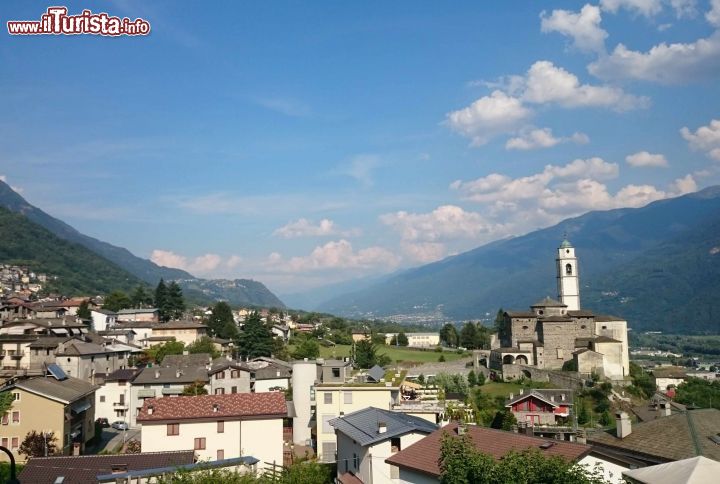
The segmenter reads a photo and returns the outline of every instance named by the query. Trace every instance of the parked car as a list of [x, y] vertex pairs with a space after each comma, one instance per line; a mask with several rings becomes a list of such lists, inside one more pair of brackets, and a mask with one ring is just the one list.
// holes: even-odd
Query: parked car
[[120, 430], [126, 430], [129, 428], [126, 422], [122, 421], [114, 421], [111, 426], [115, 429]]
[[102, 428], [106, 428], [110, 426], [109, 422], [107, 418], [99, 418], [97, 419], [96, 420], [96, 424], [99, 424]]

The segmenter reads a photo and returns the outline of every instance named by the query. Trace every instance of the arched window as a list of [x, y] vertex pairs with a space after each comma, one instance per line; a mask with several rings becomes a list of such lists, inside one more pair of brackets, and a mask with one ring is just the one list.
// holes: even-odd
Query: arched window
[[527, 330], [530, 328], [527, 326], [523, 326], [522, 328], [523, 330]]
[[572, 275], [572, 265], [568, 263], [565, 267], [566, 273], [566, 275]]

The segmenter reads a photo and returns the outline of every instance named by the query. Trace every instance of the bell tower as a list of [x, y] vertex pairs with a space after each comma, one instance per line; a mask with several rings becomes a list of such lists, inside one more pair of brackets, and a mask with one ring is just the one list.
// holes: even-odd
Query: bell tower
[[570, 242], [565, 238], [558, 249], [557, 266], [557, 277], [558, 299], [567, 306], [567, 310], [580, 310], [579, 280], [577, 259], [575, 255], [575, 250]]

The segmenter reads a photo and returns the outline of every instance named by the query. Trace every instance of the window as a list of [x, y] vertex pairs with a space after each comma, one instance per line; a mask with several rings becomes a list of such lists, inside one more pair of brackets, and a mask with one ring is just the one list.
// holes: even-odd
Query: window
[[327, 463], [331, 462], [335, 462], [336, 458], [336, 442], [323, 442], [322, 447], [322, 461]]
[[126, 386], [126, 384], [127, 382], [123, 380], [124, 381], [118, 381], [118, 385], [121, 386]]
[[179, 435], [179, 425], [178, 423], [175, 423], [171, 424], [167, 424], [167, 435], [170, 436], [175, 436]]
[[345, 391], [344, 394], [344, 403], [347, 404], [352, 404], [353, 402], [352, 396], [352, 392], [350, 391]]
[[581, 325], [581, 329], [586, 329], [586, 325]]
[[332, 393], [330, 392], [324, 392], [324, 403], [327, 404], [332, 404], [333, 402]]
[[527, 326], [523, 326], [522, 328], [523, 330], [527, 330], [530, 328]]
[[13, 397], [14, 401], [20, 401], [20, 393], [16, 392], [14, 394], [13, 392]]
[[220, 372], [219, 372], [215, 375], [215, 379], [224, 379], [224, 371]]
[[340, 378], [340, 368], [334, 368], [336, 367], [332, 368], [332, 374], [334, 378]]
[[567, 265], [566, 263], [565, 269], [566, 275], [572, 275], [572, 265], [568, 263]]
[[9, 443], [8, 439], [7, 437], [3, 437], [0, 442], [2, 446], [7, 448]]
[[216, 388], [214, 392], [217, 395], [223, 395], [225, 393], [224, 388]]
[[11, 448], [13, 449], [17, 449], [19, 446], [19, 438], [17, 437], [12, 437], [11, 442]]
[[238, 378], [240, 373], [239, 370], [232, 370], [231, 373], [231, 378]]
[[216, 460], [224, 460], [224, 451], [223, 449], [219, 449], [218, 451], [217, 449], [217, 455]]
[[323, 415], [322, 418], [322, 433], [327, 433], [331, 434], [334, 433], [334, 429], [329, 423], [329, 421], [336, 417], [332, 414], [328, 414], [330, 415]]
[[357, 470], [359, 467], [359, 459], [358, 455], [354, 453], [353, 456], [353, 465], [355, 470]]
[[237, 386], [232, 386], [231, 389], [231, 393], [233, 394], [237, 393]]
[[557, 348], [557, 358], [561, 359], [564, 358], [564, 352], [562, 348]]
[[8, 425], [9, 419], [8, 415], [6, 412], [2, 417], [2, 425]]
[[217, 433], [224, 433], [224, 421], [217, 421]]
[[202, 437], [200, 438], [195, 438], [194, 441], [194, 450], [205, 450], [206, 446], [206, 438]]

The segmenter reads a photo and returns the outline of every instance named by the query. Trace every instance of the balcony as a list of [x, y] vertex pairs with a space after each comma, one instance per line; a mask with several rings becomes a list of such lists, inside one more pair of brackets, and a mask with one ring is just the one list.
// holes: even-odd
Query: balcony
[[128, 407], [126, 403], [124, 402], [115, 402], [114, 401], [113, 406], [115, 409], [127, 409]]
[[137, 393], [138, 398], [154, 398], [156, 393], [154, 389], [139, 389]]

